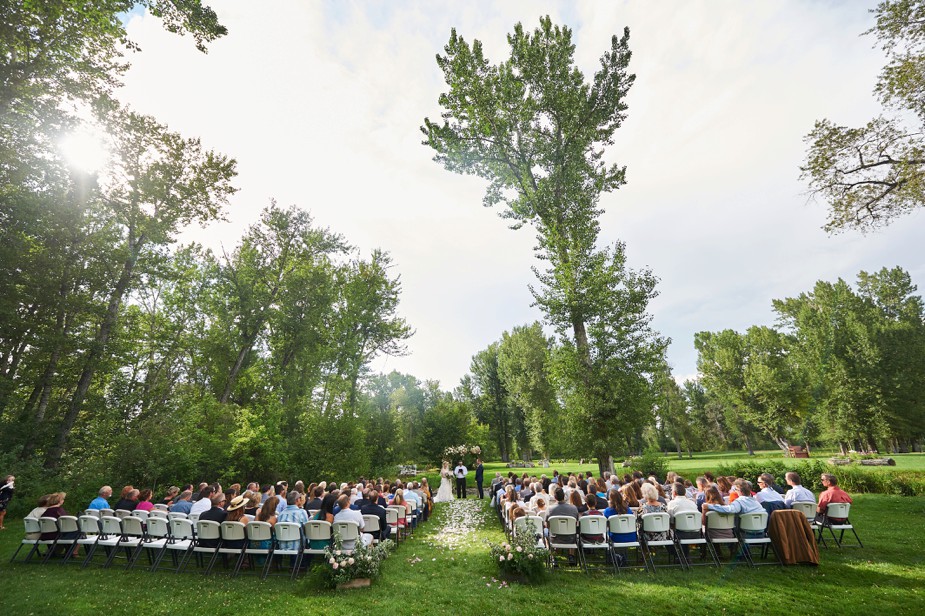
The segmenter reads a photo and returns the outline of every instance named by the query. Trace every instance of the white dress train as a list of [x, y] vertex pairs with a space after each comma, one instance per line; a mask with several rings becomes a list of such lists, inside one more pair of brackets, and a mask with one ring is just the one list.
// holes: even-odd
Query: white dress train
[[441, 477], [441, 482], [434, 500], [435, 503], [442, 502], [448, 502], [454, 500], [453, 489], [451, 484], [451, 480], [445, 477]]

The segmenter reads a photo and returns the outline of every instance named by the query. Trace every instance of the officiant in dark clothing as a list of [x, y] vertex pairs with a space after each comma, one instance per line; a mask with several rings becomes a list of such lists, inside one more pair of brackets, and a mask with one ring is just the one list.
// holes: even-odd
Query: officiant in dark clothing
[[484, 474], [484, 469], [482, 461], [479, 457], [476, 461], [475, 474], [475, 479], [477, 486], [478, 496], [479, 500], [484, 498], [483, 486]]
[[457, 466], [454, 470], [454, 475], [456, 479], [456, 497], [460, 499], [466, 499], [466, 477], [468, 470], [463, 464], [460, 459]]

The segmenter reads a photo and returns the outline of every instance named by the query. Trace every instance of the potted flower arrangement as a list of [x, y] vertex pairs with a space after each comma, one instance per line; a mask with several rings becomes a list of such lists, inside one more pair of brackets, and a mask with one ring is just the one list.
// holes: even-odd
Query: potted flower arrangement
[[499, 568], [501, 575], [510, 580], [529, 583], [541, 580], [545, 574], [545, 568], [549, 555], [548, 550], [540, 546], [535, 535], [542, 533], [542, 529], [534, 529], [534, 532], [522, 532], [515, 536], [510, 543], [494, 544], [489, 542], [491, 558]]
[[339, 535], [335, 532], [333, 536], [333, 544], [325, 550], [324, 559], [320, 568], [325, 585], [330, 588], [344, 589], [366, 587], [380, 575], [382, 561], [388, 557], [389, 553], [394, 547], [394, 543], [390, 540], [386, 540], [376, 545], [365, 546], [361, 540], [357, 540], [355, 549], [349, 554], [343, 549]]

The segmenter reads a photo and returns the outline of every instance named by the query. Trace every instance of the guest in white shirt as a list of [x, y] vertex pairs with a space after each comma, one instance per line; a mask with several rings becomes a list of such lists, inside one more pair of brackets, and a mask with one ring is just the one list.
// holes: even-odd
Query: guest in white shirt
[[672, 487], [673, 498], [667, 503], [667, 511], [672, 518], [676, 513], [687, 511], [695, 512], [699, 511], [694, 501], [686, 497], [686, 487], [681, 483], [675, 483]]
[[786, 473], [786, 483], [792, 487], [786, 494], [784, 498], [785, 503], [790, 507], [795, 502], [809, 502], [816, 503], [815, 495], [808, 489], [801, 485], [801, 479], [798, 473], [792, 471]]
[[755, 498], [759, 503], [772, 502], [783, 502], [784, 498], [775, 490], [773, 488], [774, 480], [772, 475], [765, 473], [758, 477], [758, 484], [761, 488]]
[[189, 515], [199, 515], [209, 510], [212, 506], [211, 497], [214, 492], [213, 486], [208, 486], [200, 490], [199, 499], [193, 503], [189, 513]]
[[[357, 510], [350, 509], [350, 495], [346, 494], [342, 494], [337, 501], [340, 510], [334, 517], [334, 522], [350, 521], [357, 523], [360, 531], [365, 530], [365, 521], [361, 512]], [[360, 538], [366, 546], [370, 545], [374, 537], [370, 534], [361, 532]], [[355, 550], [355, 541], [351, 540], [347, 541], [346, 540], [341, 543], [343, 550]]]

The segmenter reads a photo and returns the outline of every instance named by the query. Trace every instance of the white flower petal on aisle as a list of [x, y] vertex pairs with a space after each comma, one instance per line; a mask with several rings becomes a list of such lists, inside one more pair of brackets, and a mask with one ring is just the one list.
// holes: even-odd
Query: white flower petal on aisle
[[443, 521], [443, 526], [436, 531], [430, 538], [431, 542], [437, 547], [449, 549], [455, 549], [476, 544], [475, 532], [484, 522], [485, 510], [477, 500], [461, 500], [457, 499], [444, 504]]

